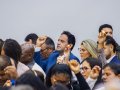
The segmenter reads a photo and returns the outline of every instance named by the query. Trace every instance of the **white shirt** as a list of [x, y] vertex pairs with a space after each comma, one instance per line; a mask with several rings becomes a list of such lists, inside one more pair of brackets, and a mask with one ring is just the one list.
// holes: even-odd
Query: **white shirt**
[[18, 62], [17, 66], [17, 70], [18, 76], [20, 76], [24, 73], [29, 70], [29, 67], [24, 64], [20, 62]]
[[117, 55], [113, 55], [112, 57], [107, 60], [107, 63], [111, 63], [109, 62]]
[[97, 80], [98, 79], [93, 79], [89, 77], [86, 79], [86, 81], [91, 89], [92, 90], [92, 89], [94, 86]]
[[40, 72], [44, 75], [44, 78], [46, 78], [46, 75], [42, 68], [36, 63], [35, 63], [32, 68], [32, 70], [36, 70]]

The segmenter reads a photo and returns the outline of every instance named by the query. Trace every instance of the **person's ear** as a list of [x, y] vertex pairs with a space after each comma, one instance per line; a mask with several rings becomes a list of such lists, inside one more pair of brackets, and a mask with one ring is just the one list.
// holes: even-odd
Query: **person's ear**
[[110, 50], [113, 51], [114, 47], [111, 43], [110, 46]]
[[71, 49], [73, 46], [73, 44], [68, 44], [67, 47], [69, 49]]

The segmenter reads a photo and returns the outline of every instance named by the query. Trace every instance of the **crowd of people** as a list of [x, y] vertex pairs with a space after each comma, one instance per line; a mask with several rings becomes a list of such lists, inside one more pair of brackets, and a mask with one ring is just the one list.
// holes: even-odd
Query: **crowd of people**
[[113, 37], [113, 29], [111, 25], [107, 24], [104, 24], [99, 27], [98, 40], [96, 41], [89, 39], [83, 40], [80, 44], [78, 48], [80, 56], [80, 59], [78, 58], [79, 56], [75, 56], [75, 52], [73, 55], [72, 51], [75, 45], [76, 41], [75, 36], [71, 33], [68, 31], [64, 31], [60, 34], [56, 47], [54, 42], [51, 37], [43, 35], [44, 36], [38, 36], [37, 34], [33, 33], [28, 34], [25, 38], [25, 43], [24, 43], [20, 45], [17, 40], [11, 39], [6, 39], [4, 42], [1, 38], [0, 41], [0, 90], [120, 90], [120, 85], [119, 87], [120, 81], [120, 47]]

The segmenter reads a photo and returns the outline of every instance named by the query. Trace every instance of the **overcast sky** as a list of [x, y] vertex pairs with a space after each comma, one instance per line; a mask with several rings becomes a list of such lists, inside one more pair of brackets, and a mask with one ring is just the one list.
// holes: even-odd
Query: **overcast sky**
[[77, 42], [75, 48], [73, 51], [79, 58], [79, 54], [77, 50], [81, 41], [88, 38], [97, 41], [98, 29], [101, 24], [103, 24], [107, 23], [112, 25], [114, 29], [114, 36], [118, 43], [120, 44], [120, 0], [0, 0], [0, 37], [4, 40], [7, 38], [12, 38], [17, 40], [20, 44], [24, 42], [24, 39], [26, 35], [33, 32], [39, 35], [47, 35], [51, 37], [55, 42], [56, 43], [58, 38], [60, 34], [63, 30], [67, 30], [74, 34], [76, 36]]

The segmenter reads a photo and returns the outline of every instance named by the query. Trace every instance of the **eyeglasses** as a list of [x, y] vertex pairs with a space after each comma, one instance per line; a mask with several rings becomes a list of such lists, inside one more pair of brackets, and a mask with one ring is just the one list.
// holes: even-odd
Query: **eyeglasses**
[[87, 51], [87, 50], [79, 48], [78, 47], [78, 51], [81, 52], [82, 51], [83, 52]]
[[81, 67], [80, 70], [86, 71], [91, 68], [85, 67]]

